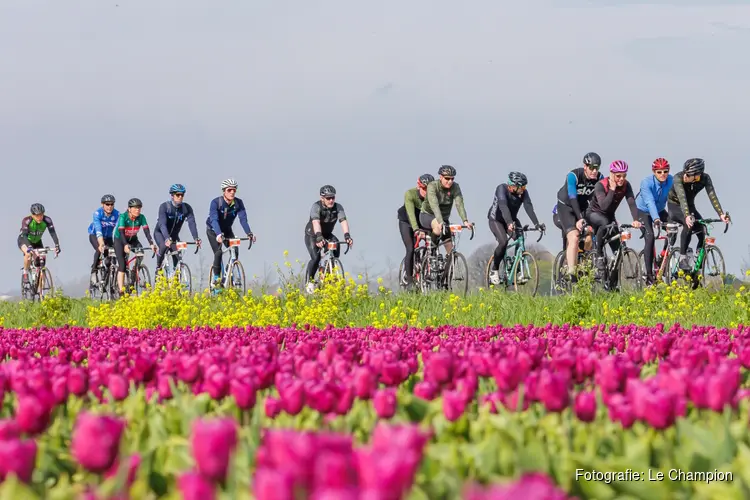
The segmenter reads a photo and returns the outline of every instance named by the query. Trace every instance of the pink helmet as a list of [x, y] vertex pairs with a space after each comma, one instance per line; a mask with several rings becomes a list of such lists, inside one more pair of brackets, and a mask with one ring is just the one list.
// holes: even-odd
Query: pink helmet
[[611, 173], [626, 173], [628, 170], [628, 165], [625, 161], [621, 160], [616, 160], [611, 163], [609, 169]]

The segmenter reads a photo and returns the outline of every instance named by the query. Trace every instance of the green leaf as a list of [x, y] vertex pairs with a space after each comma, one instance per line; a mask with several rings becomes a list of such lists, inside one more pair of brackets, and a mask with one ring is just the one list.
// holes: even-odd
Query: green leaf
[[417, 397], [413, 396], [409, 398], [409, 401], [402, 407], [411, 422], [419, 423], [423, 421], [428, 411], [429, 407], [427, 402]]
[[531, 439], [517, 452], [517, 465], [519, 473], [539, 471], [540, 472], [549, 473], [549, 461], [542, 439]]
[[9, 474], [0, 487], [0, 500], [40, 500], [41, 497], [36, 494], [32, 488], [18, 480], [14, 474]]

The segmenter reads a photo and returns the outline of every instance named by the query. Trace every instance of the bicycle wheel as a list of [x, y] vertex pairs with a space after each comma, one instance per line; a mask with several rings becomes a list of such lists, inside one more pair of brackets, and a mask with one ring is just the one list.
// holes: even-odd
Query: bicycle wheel
[[469, 271], [466, 259], [460, 252], [452, 252], [448, 271], [448, 284], [449, 288], [452, 292], [456, 292], [460, 295], [464, 295], [468, 292], [469, 280]]
[[192, 275], [188, 265], [183, 262], [180, 262], [179, 269], [179, 280], [181, 285], [188, 293], [192, 293]]
[[566, 293], [568, 290], [568, 284], [566, 279], [565, 281], [565, 275], [566, 255], [566, 251], [560, 251], [555, 258], [553, 263], [552, 270], [551, 290], [550, 291], [551, 295], [558, 293]]
[[52, 276], [50, 271], [45, 267], [40, 270], [39, 275], [37, 287], [40, 301], [46, 298], [54, 293], [54, 285]]
[[427, 293], [433, 288], [437, 285], [433, 281], [433, 272], [430, 260], [430, 256], [426, 251], [421, 259], [420, 268], [420, 278], [419, 282], [421, 293]]
[[533, 296], [536, 295], [539, 282], [539, 276], [538, 265], [533, 255], [525, 250], [516, 261], [513, 268], [513, 283], [515, 291]]
[[685, 286], [687, 283], [687, 278], [692, 274], [689, 272], [685, 272], [680, 269], [679, 264], [681, 255], [678, 248], [673, 248], [669, 253], [667, 257], [667, 265], [664, 277], [667, 283], [670, 284], [676, 282], [678, 286]]
[[237, 290], [238, 294], [243, 295], [246, 293], [246, 283], [244, 267], [239, 260], [234, 260], [231, 265], [229, 270], [230, 278], [230, 287]]
[[141, 264], [138, 268], [137, 273], [135, 287], [135, 291], [136, 295], [140, 295], [141, 292], [152, 286], [151, 278], [149, 270], [146, 266]]
[[492, 268], [492, 264], [494, 260], [494, 255], [491, 255], [489, 258], [487, 263], [485, 267], [484, 278], [484, 282], [485, 286], [489, 289], [492, 285], [493, 286], [490, 280], [490, 273]]
[[[643, 283], [646, 283], [647, 277], [647, 271], [645, 261], [645, 250], [642, 249], [638, 254], [638, 258], [639, 264], [642, 274], [641, 279]], [[656, 275], [656, 270], [654, 270], [653, 274]]]
[[701, 270], [702, 276], [702, 287], [716, 290], [724, 288], [724, 279], [726, 275], [725, 262], [722, 253], [718, 247], [714, 246], [706, 246]]
[[623, 292], [631, 292], [640, 290], [642, 287], [642, 280], [643, 278], [639, 258], [635, 251], [629, 248], [625, 248], [622, 252], [617, 273], [619, 290]]
[[398, 273], [398, 279], [399, 287], [403, 289], [407, 288], [406, 287], [405, 285], [406, 283], [405, 274], [404, 270], [405, 264], [405, 257], [400, 263]]
[[327, 272], [335, 276], [338, 278], [343, 279], [344, 277], [344, 268], [342, 262], [338, 258], [332, 257], [329, 261], [327, 268]]

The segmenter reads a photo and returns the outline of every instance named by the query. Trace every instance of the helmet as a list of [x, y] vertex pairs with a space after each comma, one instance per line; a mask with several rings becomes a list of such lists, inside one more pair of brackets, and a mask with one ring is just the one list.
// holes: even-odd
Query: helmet
[[664, 158], [656, 158], [652, 164], [652, 170], [664, 170], [664, 169], [668, 170], [670, 169], [670, 165], [668, 161]]
[[704, 172], [705, 168], [705, 163], [703, 159], [699, 158], [693, 158], [686, 161], [684, 165], [684, 174], [691, 176], [700, 175]]
[[128, 201], [128, 206], [129, 208], [134, 207], [142, 208], [142, 203], [140, 199], [136, 198], [133, 198]]
[[427, 173], [419, 177], [417, 183], [419, 187], [424, 189], [428, 183], [433, 182], [435, 177]]
[[237, 181], [231, 178], [229, 178], [222, 181], [221, 186], [222, 191], [226, 190], [228, 188], [232, 188], [237, 189], [238, 185]]
[[170, 194], [181, 193], [185, 194], [186, 190], [185, 186], [180, 184], [174, 184], [170, 186], [169, 193]]
[[613, 161], [610, 165], [610, 173], [627, 173], [628, 169], [628, 165], [625, 161], [621, 160], [615, 160], [617, 161]]
[[438, 174], [441, 176], [445, 176], [452, 177], [456, 175], [456, 169], [453, 167], [449, 165], [443, 165], [438, 169]]
[[529, 182], [525, 174], [518, 172], [511, 172], [508, 177], [508, 181], [510, 185], [517, 186], [521, 187], [526, 185]]
[[43, 205], [39, 203], [35, 203], [31, 205], [30, 210], [31, 214], [36, 215], [42, 214], [45, 213], [45, 209]]
[[320, 188], [320, 196], [327, 197], [331, 197], [336, 195], [336, 191], [334, 187], [330, 185], [325, 185]]
[[597, 167], [597, 168], [601, 166], [601, 157], [597, 153], [593, 152], [588, 152], [583, 158], [583, 164], [590, 167]]
[[102, 196], [101, 201], [102, 204], [109, 203], [115, 204], [115, 198], [113, 195], [109, 194], [104, 194], [106, 195]]

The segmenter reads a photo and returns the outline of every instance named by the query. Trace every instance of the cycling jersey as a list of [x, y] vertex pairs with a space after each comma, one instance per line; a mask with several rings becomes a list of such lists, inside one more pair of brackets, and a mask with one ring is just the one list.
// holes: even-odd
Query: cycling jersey
[[415, 231], [419, 229], [418, 222], [418, 212], [424, 200], [425, 199], [419, 195], [419, 188], [415, 187], [406, 191], [404, 198], [404, 205], [401, 206], [398, 211], [398, 220], [410, 224], [413, 230]]
[[529, 217], [535, 225], [539, 224], [530, 196], [528, 191], [524, 191], [520, 197], [509, 192], [507, 183], [503, 183], [497, 186], [492, 204], [488, 212], [488, 220], [504, 221], [506, 225], [513, 224], [522, 205]]
[[347, 219], [343, 206], [337, 202], [329, 209], [319, 200], [312, 204], [310, 212], [310, 217], [305, 227], [305, 233], [309, 235], [314, 235], [312, 224], [312, 220], [319, 220], [321, 227], [321, 233], [327, 236], [331, 235], [337, 220], [341, 223]]
[[116, 227], [119, 216], [119, 212], [115, 209], [113, 209], [110, 215], [106, 215], [102, 207], [99, 207], [93, 214], [93, 220], [88, 227], [88, 234], [107, 239], [112, 238]]
[[567, 175], [565, 184], [560, 189], [557, 196], [559, 202], [572, 208], [578, 220], [583, 219], [583, 213], [587, 210], [596, 185], [599, 182], [603, 179], [603, 175], [599, 173], [596, 179], [589, 179], [585, 174], [583, 166], [570, 171]]
[[193, 210], [191, 206], [183, 202], [177, 207], [171, 200], [160, 204], [155, 233], [158, 233], [166, 239], [176, 240], [185, 221], [187, 220], [190, 232], [194, 240], [198, 240], [198, 233]]
[[672, 204], [678, 204], [681, 208], [684, 215], [686, 216], [695, 211], [695, 205], [694, 203], [696, 195], [705, 188], [710, 201], [717, 214], [722, 215], [723, 211], [715, 190], [710, 176], [705, 173], [701, 174], [700, 180], [692, 183], [684, 183], [683, 176], [684, 172], [680, 171], [675, 174], [672, 188], [669, 192], [668, 198], [668, 202]]
[[454, 182], [449, 189], [443, 188], [439, 179], [429, 183], [426, 190], [426, 196], [421, 205], [421, 212], [433, 215], [439, 224], [443, 224], [445, 219], [449, 218], [454, 203], [462, 222], [468, 220], [464, 206], [462, 193], [458, 183]]
[[633, 220], [637, 220], [638, 216], [632, 188], [628, 181], [621, 187], [611, 190], [609, 188], [609, 178], [607, 177], [597, 183], [587, 212], [602, 214], [614, 220], [617, 209], [623, 198], [627, 199], [629, 207]]
[[232, 226], [236, 218], [239, 218], [240, 223], [246, 234], [251, 234], [252, 232], [248, 222], [246, 209], [242, 200], [237, 197], [229, 204], [222, 195], [212, 200], [210, 206], [209, 215], [206, 221], [207, 226], [217, 235], [225, 233], [232, 234]]
[[120, 239], [125, 245], [130, 240], [136, 239], [138, 231], [142, 229], [150, 245], [154, 243], [153, 242], [148, 224], [144, 215], [140, 214], [134, 219], [132, 219], [127, 211], [120, 214], [114, 233], [114, 240]]
[[48, 228], [50, 234], [56, 246], [60, 244], [51, 218], [45, 215], [41, 222], [36, 222], [33, 217], [30, 215], [22, 219], [20, 234], [21, 238], [26, 240], [33, 245], [37, 245], [41, 242], [42, 236]]
[[636, 207], [644, 213], [648, 213], [653, 221], [660, 218], [659, 213], [664, 211], [667, 202], [668, 194], [673, 184], [673, 176], [669, 174], [664, 182], [659, 182], [655, 175], [651, 175], [643, 180], [640, 185], [640, 190], [636, 198]]

